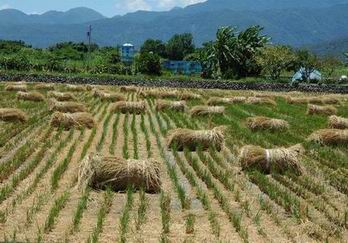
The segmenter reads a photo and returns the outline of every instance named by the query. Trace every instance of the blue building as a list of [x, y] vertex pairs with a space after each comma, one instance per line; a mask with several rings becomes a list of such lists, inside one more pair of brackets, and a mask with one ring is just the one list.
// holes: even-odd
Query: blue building
[[187, 75], [196, 74], [200, 74], [202, 71], [202, 67], [200, 63], [199, 62], [191, 61], [173, 61], [169, 60], [162, 63], [163, 67], [171, 71], [175, 74], [183, 74]]
[[134, 58], [135, 52], [135, 50], [134, 45], [133, 45], [129, 43], [126, 43], [122, 45], [121, 50], [121, 61], [124, 62], [128, 63], [132, 63]]

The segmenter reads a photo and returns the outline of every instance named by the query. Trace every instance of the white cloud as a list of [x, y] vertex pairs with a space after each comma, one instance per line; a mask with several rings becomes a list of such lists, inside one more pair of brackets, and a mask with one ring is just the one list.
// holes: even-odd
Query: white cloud
[[134, 12], [140, 10], [151, 10], [151, 6], [148, 4], [146, 0], [119, 0], [115, 5], [116, 10], [117, 8], [117, 12], [124, 13], [130, 12]]
[[12, 7], [8, 4], [2, 4], [4, 5], [0, 5], [0, 10], [8, 9]]

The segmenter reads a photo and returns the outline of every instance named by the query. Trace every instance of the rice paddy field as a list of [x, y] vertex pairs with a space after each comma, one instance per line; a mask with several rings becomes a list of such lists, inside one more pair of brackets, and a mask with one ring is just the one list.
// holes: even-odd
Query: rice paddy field
[[[348, 242], [348, 134], [343, 120], [341, 130], [336, 130], [333, 143], [311, 142], [306, 139], [315, 131], [328, 128], [328, 116], [335, 114], [343, 119], [348, 117], [348, 95], [236, 91], [102, 86], [83, 86], [22, 84], [28, 92], [37, 91], [44, 96], [35, 100], [21, 99], [16, 90], [9, 88], [10, 83], [1, 82], [0, 87], [0, 108], [16, 108], [26, 113], [26, 121], [0, 120], [0, 241], [19, 242], [238, 242]], [[158, 161], [157, 176], [161, 183], [158, 191], [149, 193], [144, 184], [139, 187], [131, 183], [122, 190], [114, 190], [109, 186], [94, 188], [92, 184], [82, 189], [78, 186], [82, 161], [96, 154], [135, 161]], [[53, 89], [57, 92], [69, 93], [80, 106], [74, 106], [77, 111], [87, 113], [89, 123], [68, 114], [51, 124], [53, 110], [64, 111], [68, 108], [58, 101], [48, 98], [48, 91]], [[242, 148], [246, 145], [256, 145], [262, 151], [253, 162], [260, 164], [253, 169], [241, 163]], [[168, 141], [178, 127], [189, 133], [198, 130], [203, 131], [201, 141], [194, 136], [179, 149], [182, 135], [178, 135], [175, 146], [168, 147]], [[281, 120], [280, 127], [266, 129], [249, 126], [248, 118], [260, 116]], [[302, 143], [302, 152], [287, 154], [290, 150], [283, 150], [283, 159], [275, 158], [271, 149], [288, 148]], [[300, 167], [300, 173], [292, 173], [290, 161]], [[273, 161], [281, 161], [282, 170], [273, 170]], [[321, 108], [310, 108], [312, 114], [307, 114], [308, 103], [313, 103]], [[121, 99], [130, 103], [113, 104]], [[208, 103], [219, 107], [209, 108], [205, 107]], [[67, 123], [59, 123], [66, 118]]]

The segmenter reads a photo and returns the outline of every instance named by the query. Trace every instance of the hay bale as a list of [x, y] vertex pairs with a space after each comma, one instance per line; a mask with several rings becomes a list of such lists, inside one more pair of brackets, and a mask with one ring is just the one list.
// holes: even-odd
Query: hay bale
[[87, 84], [86, 83], [85, 87], [87, 91], [92, 91], [94, 87], [93, 85]]
[[246, 123], [248, 128], [252, 130], [273, 130], [271, 131], [280, 130], [286, 130], [289, 128], [289, 124], [287, 121], [280, 119], [275, 119], [262, 116], [259, 116], [255, 117], [251, 117], [247, 118]]
[[194, 106], [196, 107], [192, 107], [191, 111], [190, 109], [190, 114], [192, 117], [197, 116], [217, 115], [220, 115], [224, 113], [225, 111], [225, 107], [221, 106]]
[[185, 92], [179, 95], [179, 97], [180, 100], [191, 100], [196, 99], [201, 100], [202, 98], [203, 97], [199, 94], [193, 93]]
[[43, 83], [38, 83], [34, 85], [34, 89], [41, 90], [54, 90], [55, 88], [53, 84]]
[[321, 106], [309, 104], [308, 107], [307, 114], [310, 115], [314, 115], [316, 114], [321, 115], [319, 114], [326, 115], [333, 115], [337, 114], [337, 109], [335, 107], [331, 106]]
[[311, 142], [315, 142], [320, 144], [329, 145], [338, 145], [347, 144], [348, 142], [348, 130], [334, 129], [322, 129], [312, 133], [307, 139], [307, 141]]
[[238, 159], [241, 164], [243, 170], [256, 169], [261, 171], [264, 173], [269, 173], [274, 172], [283, 173], [287, 171], [291, 171], [297, 175], [303, 174], [303, 168], [299, 160], [300, 155], [304, 153], [304, 149], [302, 145], [296, 145], [292, 147], [288, 148], [265, 149], [259, 146], [247, 145], [242, 148], [239, 155]]
[[289, 96], [285, 98], [288, 104], [307, 104], [309, 102], [308, 99], [309, 98], [299, 97], [291, 97]]
[[87, 110], [87, 109], [83, 104], [75, 102], [60, 102], [54, 99], [50, 99], [48, 102], [49, 110], [52, 111], [56, 111], [65, 113], [69, 113], [86, 112]]
[[186, 101], [173, 101], [161, 100], [157, 100], [156, 103], [156, 110], [158, 111], [167, 110], [171, 110], [184, 112], [186, 108]]
[[318, 105], [325, 104], [323, 100], [323, 97], [309, 97], [308, 99], [308, 103], [310, 104], [314, 104]]
[[138, 90], [139, 89], [135, 86], [121, 86], [120, 89], [121, 92], [137, 92]]
[[5, 91], [19, 91], [26, 92], [28, 89], [26, 84], [9, 84], [5, 86]]
[[116, 112], [120, 112], [124, 114], [129, 113], [142, 114], [146, 112], [146, 106], [144, 101], [137, 102], [119, 101], [114, 104], [113, 110]]
[[56, 112], [52, 115], [51, 122], [51, 126], [56, 127], [62, 127], [68, 130], [72, 128], [81, 128], [86, 127], [90, 129], [94, 128], [96, 123], [93, 117], [90, 113], [83, 112], [75, 113], [66, 113]]
[[328, 120], [328, 126], [329, 128], [338, 129], [348, 129], [348, 118], [339, 117], [334, 115], [335, 116], [330, 116]]
[[86, 87], [81, 85], [77, 85], [67, 84], [66, 87], [66, 89], [72, 92], [81, 92], [86, 91]]
[[40, 93], [35, 91], [31, 92], [24, 92], [20, 91], [16, 94], [16, 98], [19, 100], [31, 101], [38, 102], [44, 101], [45, 99], [44, 95]]
[[273, 100], [269, 98], [253, 97], [249, 97], [246, 101], [247, 104], [258, 104], [271, 105], [275, 106], [276, 104], [277, 103]]
[[202, 150], [206, 150], [210, 147], [213, 147], [220, 151], [222, 150], [224, 143], [224, 135], [223, 133], [224, 127], [217, 127], [211, 130], [193, 130], [180, 128], [171, 130], [168, 132], [167, 139], [167, 144], [169, 149], [175, 149], [179, 151], [183, 151], [185, 147], [189, 149], [189, 150], [194, 151], [198, 148], [201, 148]]
[[216, 97], [209, 98], [209, 100], [207, 102], [208, 105], [227, 105], [239, 103], [244, 103], [247, 99], [246, 97], [238, 96], [234, 97], [230, 97], [226, 98]]
[[330, 96], [324, 96], [326, 97], [322, 97], [323, 103], [329, 105], [337, 105], [341, 104], [340, 100], [336, 97]]
[[93, 96], [96, 97], [100, 98], [103, 101], [117, 102], [118, 101], [125, 101], [126, 99], [123, 95], [116, 93], [110, 93], [99, 90], [94, 90]]
[[91, 154], [84, 159], [79, 166], [78, 179], [78, 188], [84, 190], [88, 186], [100, 191], [109, 187], [114, 191], [126, 191], [128, 186], [133, 186], [134, 189], [139, 189], [144, 188], [145, 191], [149, 193], [158, 193], [161, 191], [160, 168], [161, 164], [155, 159], [137, 160], [131, 159], [127, 160], [122, 158], [108, 156], [104, 156]]
[[178, 97], [178, 93], [177, 91], [159, 90], [148, 90], [140, 92], [140, 96], [144, 98], [152, 97], [155, 98], [176, 98]]
[[73, 101], [77, 99], [70, 93], [66, 93], [51, 91], [49, 92], [48, 92], [47, 96], [53, 98], [54, 98], [59, 101]]
[[22, 122], [26, 122], [28, 121], [28, 117], [26, 114], [26, 113], [19, 109], [13, 108], [0, 108], [0, 119], [1, 121], [10, 122], [18, 122], [16, 121]]

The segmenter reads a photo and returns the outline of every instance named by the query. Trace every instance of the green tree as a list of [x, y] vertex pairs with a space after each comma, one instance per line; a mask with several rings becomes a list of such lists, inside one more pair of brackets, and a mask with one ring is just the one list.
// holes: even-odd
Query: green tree
[[168, 58], [171, 60], [183, 60], [185, 56], [194, 52], [195, 48], [195, 46], [193, 42], [193, 38], [192, 34], [188, 33], [183, 33], [185, 34], [177, 34], [172, 37], [168, 42], [166, 46], [166, 50]]
[[324, 71], [327, 76], [327, 77], [331, 77], [334, 73], [336, 69], [343, 66], [343, 65], [342, 61], [337, 58], [333, 56], [325, 56], [319, 59], [319, 67]]
[[158, 55], [163, 58], [166, 58], [166, 45], [160, 40], [151, 39], [147, 39], [143, 44], [140, 49], [140, 53], [147, 53], [151, 52]]
[[158, 55], [151, 52], [149, 53], [139, 53], [141, 54], [137, 57], [135, 62], [136, 68], [137, 71], [143, 74], [152, 75], [160, 75], [161, 73], [161, 66], [160, 59], [159, 55]]
[[288, 47], [279, 45], [280, 46], [268, 46], [262, 49], [260, 53], [257, 57], [257, 61], [262, 68], [262, 70], [263, 74], [268, 75], [274, 80], [278, 79], [283, 71], [286, 71], [296, 60], [296, 56], [294, 52]]

